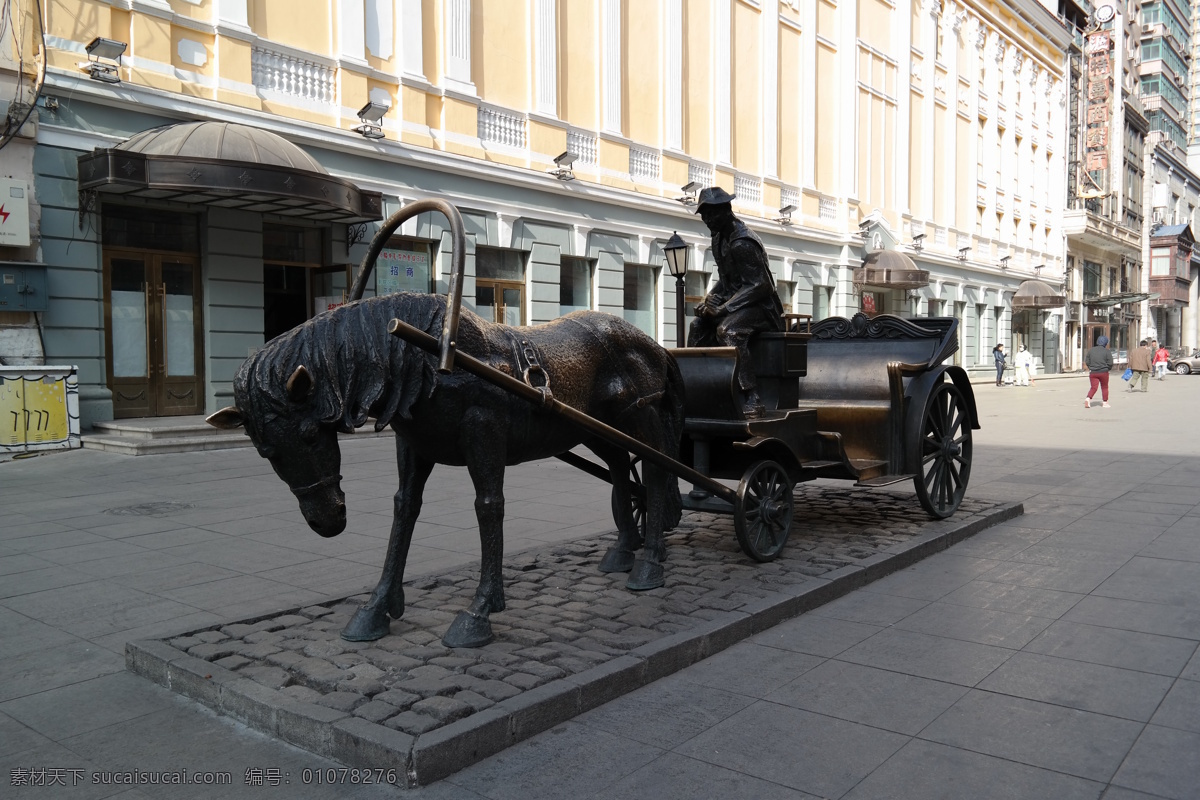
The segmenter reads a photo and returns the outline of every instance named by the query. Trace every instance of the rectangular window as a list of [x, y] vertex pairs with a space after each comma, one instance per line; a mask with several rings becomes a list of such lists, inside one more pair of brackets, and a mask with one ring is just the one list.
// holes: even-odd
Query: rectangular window
[[200, 249], [198, 221], [196, 215], [139, 207], [114, 205], [106, 203], [103, 208], [101, 220], [103, 244], [107, 247], [126, 247], [181, 252], [198, 253]]
[[1097, 263], [1085, 260], [1083, 262], [1083, 291], [1085, 297], [1095, 297], [1100, 295], [1101, 291], [1101, 265]]
[[560, 275], [560, 316], [578, 310], [588, 310], [592, 308], [591, 298], [592, 294], [592, 278], [594, 262], [590, 259], [564, 256], [561, 260]]
[[868, 316], [872, 317], [886, 312], [885, 296], [883, 292], [879, 292], [863, 291], [861, 301], [861, 311]]
[[656, 269], [648, 265], [625, 263], [624, 268], [624, 293], [623, 314], [624, 318], [652, 337], [656, 338]]
[[705, 272], [687, 271], [685, 278], [685, 320], [688, 325], [694, 317], [696, 306], [703, 301], [707, 293], [708, 276]]
[[477, 246], [475, 255], [476, 269], [476, 312], [488, 320], [513, 326], [525, 324], [525, 252], [516, 250]]
[[380, 295], [403, 291], [428, 293], [433, 291], [433, 271], [431, 265], [431, 248], [428, 242], [394, 236], [380, 252], [375, 265], [376, 291]]
[[794, 305], [795, 283], [786, 281], [777, 281], [777, 292], [785, 314], [794, 313]]
[[814, 285], [812, 291], [813, 295], [812, 300], [812, 306], [813, 322], [818, 321], [826, 318], [830, 316], [830, 291], [829, 287]]
[[975, 308], [976, 332], [976, 351], [978, 359], [978, 363], [985, 364], [990, 356], [991, 347], [987, 343], [989, 339], [987, 328], [988, 317], [986, 312], [987, 308], [984, 304], [976, 304]]

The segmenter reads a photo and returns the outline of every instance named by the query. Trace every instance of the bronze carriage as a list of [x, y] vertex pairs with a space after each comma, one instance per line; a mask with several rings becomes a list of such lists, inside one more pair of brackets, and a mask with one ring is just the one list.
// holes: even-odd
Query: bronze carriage
[[[788, 541], [794, 515], [792, 491], [796, 483], [821, 478], [852, 480], [855, 486], [874, 488], [911, 480], [922, 508], [936, 519], [950, 517], [960, 506], [970, 479], [973, 431], [980, 427], [972, 389], [964, 369], [944, 363], [958, 348], [958, 319], [946, 317], [904, 318], [887, 315], [831, 318], [812, 323], [804, 315], [787, 315], [784, 332], [757, 334], [750, 346], [766, 412], [761, 418], [746, 419], [736, 396], [736, 349], [720, 347], [672, 349], [686, 386], [686, 418], [678, 461], [557, 401], [546, 388], [528, 384], [455, 350], [455, 329], [461, 304], [462, 261], [455, 258], [445, 324], [440, 340], [395, 320], [390, 332], [438, 355], [442, 372], [458, 366], [573, 422], [631, 453], [630, 472], [636, 521], [641, 526], [640, 460], [648, 460], [694, 485], [683, 493], [683, 508], [733, 513], [740, 547], [758, 562], [775, 559]], [[423, 211], [439, 211], [450, 219], [456, 252], [463, 237], [456, 209], [441, 201], [421, 201], [393, 215], [375, 237], [351, 296], [358, 299], [380, 247], [405, 219]], [[611, 480], [608, 469], [568, 451], [557, 457], [605, 480]], [[720, 481], [738, 481], [736, 489]]]

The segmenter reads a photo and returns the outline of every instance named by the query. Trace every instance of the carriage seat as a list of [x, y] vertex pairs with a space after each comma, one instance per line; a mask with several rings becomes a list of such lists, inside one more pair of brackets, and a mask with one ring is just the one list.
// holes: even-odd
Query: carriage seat
[[797, 407], [816, 410], [818, 431], [838, 432], [847, 459], [860, 464], [888, 461], [887, 472], [899, 472], [904, 462], [905, 380], [925, 371], [945, 358], [949, 325], [928, 319], [913, 320], [917, 325], [899, 326], [905, 336], [855, 335], [854, 327], [846, 319], [834, 318], [815, 324], [813, 340], [809, 343], [807, 377], [799, 383]]
[[[742, 397], [735, 380], [737, 365], [737, 351], [734, 347], [671, 348], [683, 376], [686, 388], [685, 416], [690, 420], [743, 420]], [[758, 332], [750, 340], [752, 367], [756, 375], [760, 396], [768, 416], [775, 412], [796, 407], [799, 379], [805, 375], [810, 334], [806, 330], [793, 329], [777, 332]]]

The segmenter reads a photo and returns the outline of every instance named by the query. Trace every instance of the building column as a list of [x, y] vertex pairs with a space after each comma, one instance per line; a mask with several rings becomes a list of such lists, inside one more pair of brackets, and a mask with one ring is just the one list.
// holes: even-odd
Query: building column
[[1189, 288], [1189, 304], [1181, 310], [1181, 332], [1180, 345], [1190, 353], [1194, 349], [1200, 346], [1200, 330], [1198, 330], [1198, 307], [1200, 307], [1200, 273], [1193, 267], [1191, 273], [1192, 282]]

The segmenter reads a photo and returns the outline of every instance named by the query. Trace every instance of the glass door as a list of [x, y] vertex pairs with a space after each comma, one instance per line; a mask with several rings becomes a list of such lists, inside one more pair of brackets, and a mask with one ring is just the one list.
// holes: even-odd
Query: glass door
[[519, 283], [500, 281], [489, 281], [476, 279], [476, 312], [485, 319], [512, 326], [524, 325], [524, 285]]
[[115, 418], [198, 414], [204, 410], [204, 388], [199, 263], [195, 257], [161, 253], [105, 251], [105, 295], [107, 379], [113, 394]]
[[349, 265], [339, 265], [335, 266], [311, 269], [311, 295], [313, 299], [312, 316], [335, 308], [346, 303], [351, 286]]

